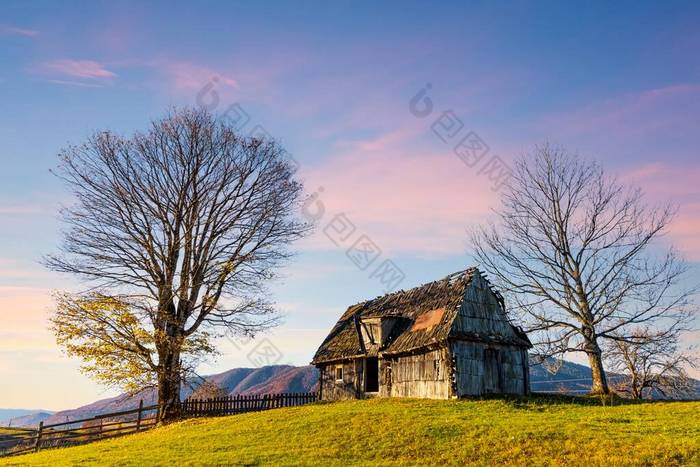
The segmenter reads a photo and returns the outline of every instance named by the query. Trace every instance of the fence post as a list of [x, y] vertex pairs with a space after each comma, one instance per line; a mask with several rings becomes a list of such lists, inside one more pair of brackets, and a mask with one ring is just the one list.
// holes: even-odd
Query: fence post
[[139, 407], [138, 414], [137, 418], [136, 431], [139, 431], [140, 429], [142, 419], [143, 403], [143, 399], [141, 399], [139, 403]]
[[44, 423], [42, 420], [39, 424], [39, 428], [38, 428], [36, 440], [35, 445], [35, 452], [37, 452], [40, 450], [41, 436], [42, 438], [43, 428]]

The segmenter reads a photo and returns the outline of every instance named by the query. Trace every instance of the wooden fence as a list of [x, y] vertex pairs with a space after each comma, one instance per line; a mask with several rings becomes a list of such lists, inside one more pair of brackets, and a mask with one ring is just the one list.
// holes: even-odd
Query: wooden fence
[[230, 396], [201, 400], [187, 400], [181, 403], [181, 413], [183, 417], [215, 416], [236, 414], [248, 412], [259, 411], [277, 408], [297, 406], [315, 402], [317, 397], [315, 393], [282, 393], [278, 394], [252, 395], [242, 395]]
[[109, 413], [87, 418], [52, 424], [45, 424], [41, 422], [36, 430], [31, 430], [31, 435], [21, 439], [15, 437], [5, 437], [0, 434], [0, 455], [14, 455], [48, 448], [72, 446], [146, 430], [156, 425], [158, 405], [144, 406], [142, 400], [138, 408], [129, 410]]
[[[141, 400], [139, 408], [99, 415], [94, 417], [46, 425], [42, 421], [37, 429], [12, 429], [10, 434], [0, 434], [0, 456], [19, 454], [49, 448], [71, 446], [147, 430], [156, 425], [158, 416], [158, 405], [144, 406]], [[183, 418], [229, 415], [309, 404], [317, 400], [317, 393], [282, 393], [278, 394], [252, 395], [240, 395], [198, 400], [184, 400], [180, 406], [180, 413]]]
[[33, 446], [37, 431], [36, 429], [24, 428], [0, 428], [0, 456], [14, 452], [22, 448], [24, 453], [28, 450], [27, 447]]

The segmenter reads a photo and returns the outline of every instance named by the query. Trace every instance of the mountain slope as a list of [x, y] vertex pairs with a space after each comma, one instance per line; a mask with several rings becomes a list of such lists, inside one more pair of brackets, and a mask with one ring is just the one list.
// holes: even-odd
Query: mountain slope
[[[590, 392], [592, 381], [592, 373], [589, 367], [571, 362], [563, 361], [560, 367], [554, 374], [542, 365], [531, 365], [530, 370], [530, 381], [531, 391], [536, 392], [559, 393], [565, 394], [580, 395]], [[622, 381], [627, 378], [624, 375], [608, 372], [606, 374], [609, 384]], [[700, 381], [695, 380], [695, 394], [691, 399], [700, 399]], [[651, 396], [652, 399], [665, 399], [666, 397], [662, 394], [654, 391]]]
[[563, 361], [555, 374], [541, 364], [534, 364], [530, 366], [530, 387], [533, 392], [561, 392], [570, 394], [583, 393], [587, 392], [591, 389], [592, 373], [590, 367], [572, 362], [567, 361]]
[[[258, 394], [276, 392], [309, 392], [315, 390], [318, 377], [318, 371], [312, 366], [297, 367], [286, 365], [275, 365], [258, 368], [237, 368], [221, 373], [204, 377], [208, 381], [213, 382], [229, 395], [242, 394]], [[148, 389], [131, 396], [124, 395], [103, 399], [75, 409], [61, 411], [50, 415], [44, 420], [47, 424], [63, 422], [92, 417], [99, 414], [126, 410], [137, 408], [141, 399], [145, 405], [156, 404], [156, 393], [154, 389]], [[184, 386], [181, 391], [181, 399], [187, 398], [202, 381], [196, 381]]]
[[0, 409], [0, 426], [19, 426], [36, 425], [42, 420], [51, 415], [53, 412], [47, 410], [15, 409]]

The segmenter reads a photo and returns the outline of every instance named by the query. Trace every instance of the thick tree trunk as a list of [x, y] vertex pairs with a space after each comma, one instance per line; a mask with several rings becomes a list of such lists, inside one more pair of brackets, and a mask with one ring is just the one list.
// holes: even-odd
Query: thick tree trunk
[[179, 419], [181, 375], [179, 351], [173, 351], [169, 349], [161, 353], [160, 370], [158, 377], [158, 404], [159, 408], [158, 415], [158, 422], [167, 422]]
[[593, 348], [587, 352], [587, 354], [592, 372], [592, 381], [591, 394], [610, 394], [606, 374], [603, 366], [602, 353], [596, 342], [591, 345]]
[[[584, 324], [582, 331], [584, 342], [584, 350], [587, 354], [592, 372], [592, 379], [591, 394], [604, 394], [606, 395], [610, 393], [605, 371], [603, 365], [602, 352], [600, 346], [598, 345], [597, 338], [594, 327], [589, 323], [593, 321], [593, 316], [589, 313], [586, 314], [590, 321]], [[584, 302], [582, 309], [588, 311], [588, 305]]]

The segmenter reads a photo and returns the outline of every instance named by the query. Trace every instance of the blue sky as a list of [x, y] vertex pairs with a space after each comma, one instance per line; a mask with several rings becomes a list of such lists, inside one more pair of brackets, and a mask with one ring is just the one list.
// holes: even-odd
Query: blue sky
[[[689, 2], [574, 3], [570, 2], [451, 3], [273, 2], [267, 4], [220, 2], [3, 2], [0, 7], [0, 162], [0, 304], [6, 325], [0, 328], [0, 399], [5, 406], [65, 408], [109, 394], [79, 373], [76, 362], [61, 356], [45, 326], [50, 307], [49, 290], [77, 286], [71, 280], [43, 270], [38, 259], [56, 248], [60, 230], [56, 214], [60, 204], [71, 203], [65, 188], [49, 173], [62, 146], [83, 141], [92, 131], [107, 128], [127, 135], [163, 114], [170, 105], [195, 105], [199, 93], [209, 84], [219, 99], [213, 110], [220, 114], [236, 103], [250, 116], [244, 132], [260, 124], [296, 157], [309, 193], [317, 192], [326, 211], [314, 236], [299, 245], [299, 253], [273, 289], [286, 318], [286, 324], [269, 337], [283, 355], [281, 363], [307, 364], [320, 340], [347, 305], [383, 293], [382, 283], [356, 267], [322, 230], [341, 212], [356, 226], [355, 238], [365, 233], [382, 251], [379, 261], [391, 258], [405, 274], [402, 288], [419, 284], [471, 265], [464, 230], [486, 219], [499, 200], [483, 173], [464, 165], [430, 129], [439, 113], [449, 110], [506, 162], [546, 140], [599, 160], [624, 180], [644, 187], [650, 202], [675, 202], [681, 210], [667, 237], [692, 261], [700, 261], [700, 200], [698, 150], [700, 146], [700, 4]], [[201, 368], [204, 373], [250, 364], [246, 355], [256, 344], [222, 342], [220, 359]], [[409, 100], [428, 83], [436, 112], [423, 120], [409, 113]], [[49, 377], [56, 388], [48, 394], [36, 388]]]

